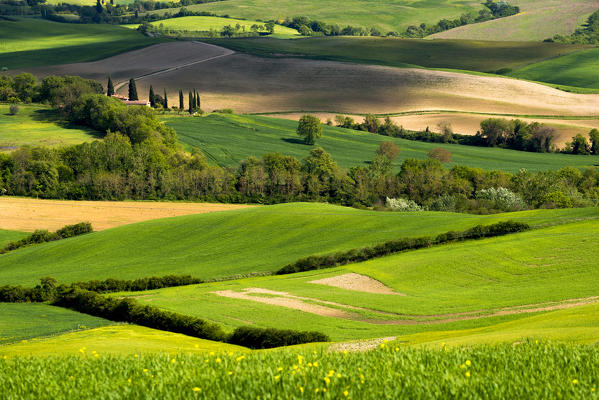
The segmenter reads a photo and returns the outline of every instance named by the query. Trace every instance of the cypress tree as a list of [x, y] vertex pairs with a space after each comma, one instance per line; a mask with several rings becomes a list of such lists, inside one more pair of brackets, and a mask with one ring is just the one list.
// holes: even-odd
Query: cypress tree
[[197, 100], [196, 91], [194, 88], [193, 93], [193, 105], [194, 111], [197, 107]]
[[167, 109], [168, 107], [168, 101], [166, 89], [164, 89], [164, 101], [163, 105], [164, 109]]
[[192, 114], [193, 112], [193, 96], [191, 91], [189, 91], [189, 113]]
[[201, 104], [200, 95], [199, 93], [197, 94], [196, 103], [198, 110], [201, 110]]
[[115, 93], [113, 83], [110, 76], [109, 76], [108, 80], [107, 89], [107, 96], [113, 96]]
[[149, 91], [149, 100], [151, 107], [155, 107], [156, 105], [155, 98], [155, 94], [152, 86], [151, 84]]
[[134, 101], [139, 100], [137, 92], [135, 80], [132, 77], [129, 82], [128, 94], [129, 98], [130, 101]]
[[179, 89], [179, 108], [180, 110], [184, 110], [184, 98], [183, 93], [181, 89]]

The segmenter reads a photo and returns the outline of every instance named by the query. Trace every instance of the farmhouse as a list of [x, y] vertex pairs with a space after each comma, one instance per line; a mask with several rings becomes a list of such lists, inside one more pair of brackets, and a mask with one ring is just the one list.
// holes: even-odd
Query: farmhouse
[[121, 100], [124, 104], [129, 105], [135, 105], [146, 106], [150, 107], [150, 103], [149, 101], [141, 100], [129, 100], [127, 97], [116, 94], [115, 94], [110, 97], [112, 97]]

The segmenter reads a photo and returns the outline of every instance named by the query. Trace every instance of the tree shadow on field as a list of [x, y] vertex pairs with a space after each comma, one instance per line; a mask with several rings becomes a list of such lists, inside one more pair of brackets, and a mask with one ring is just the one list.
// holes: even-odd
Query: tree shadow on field
[[44, 122], [53, 123], [65, 129], [75, 129], [82, 130], [97, 139], [101, 139], [105, 136], [103, 133], [93, 130], [87, 127], [75, 124], [64, 119], [58, 110], [48, 109], [44, 109], [40, 110], [35, 110], [32, 114], [32, 120], [40, 122]]
[[304, 141], [304, 140], [296, 138], [281, 138], [282, 141], [292, 144], [299, 144], [306, 145], [306, 143]]

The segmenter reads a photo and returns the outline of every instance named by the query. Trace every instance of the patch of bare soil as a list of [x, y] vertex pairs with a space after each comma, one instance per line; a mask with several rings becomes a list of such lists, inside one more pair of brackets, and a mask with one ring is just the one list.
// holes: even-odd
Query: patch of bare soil
[[396, 337], [388, 337], [384, 338], [380, 338], [368, 340], [347, 342], [336, 343], [331, 345], [329, 348], [330, 351], [339, 352], [363, 352], [367, 351], [372, 350], [387, 342], [392, 341], [396, 339]]
[[75, 201], [61, 200], [42, 200], [27, 198], [19, 198], [0, 196], [0, 229], [23, 231], [32, 231], [39, 229], [56, 230], [66, 225], [82, 222], [91, 222], [93, 229], [97, 231], [137, 222], [161, 218], [229, 210], [250, 207], [245, 205], [198, 203], [146, 202]]
[[353, 273], [349, 273], [341, 275], [308, 282], [311, 283], [325, 285], [339, 288], [349, 290], [368, 293], [405, 296], [405, 294], [397, 292], [381, 283], [381, 282], [364, 275]]
[[[392, 113], [412, 111], [440, 110], [523, 115], [595, 115], [599, 105], [599, 95], [583, 95], [565, 92], [542, 85], [508, 78], [471, 75], [445, 71], [377, 66], [293, 58], [263, 58], [240, 54], [228, 54], [226, 49], [189, 42], [179, 42], [153, 46], [139, 51], [144, 53], [133, 58], [127, 53], [106, 60], [95, 62], [40, 68], [31, 71], [39, 75], [56, 74], [71, 74], [104, 80], [109, 73], [118, 80], [125, 80], [132, 76], [146, 76], [136, 86], [143, 99], [151, 84], [156, 89], [166, 88], [171, 104], [177, 104], [179, 88], [197, 88], [202, 95], [202, 105], [205, 110], [231, 108], [238, 112], [289, 112], [294, 110], [317, 111], [328, 110], [341, 113]], [[125, 94], [126, 86], [119, 91]]]

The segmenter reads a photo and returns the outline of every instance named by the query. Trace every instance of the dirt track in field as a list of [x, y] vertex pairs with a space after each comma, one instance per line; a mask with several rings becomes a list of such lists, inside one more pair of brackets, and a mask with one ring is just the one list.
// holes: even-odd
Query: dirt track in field
[[[200, 91], [203, 108], [207, 111], [222, 108], [231, 108], [238, 112], [275, 112], [327, 110], [340, 113], [393, 113], [409, 111], [444, 110], [499, 114], [554, 115], [571, 115], [586, 116], [599, 114], [599, 95], [583, 95], [564, 92], [542, 85], [507, 78], [482, 76], [421, 69], [397, 68], [292, 58], [262, 58], [241, 54], [231, 54], [225, 49], [193, 42], [176, 42], [157, 45], [101, 61], [41, 68], [30, 71], [39, 74], [76, 74], [104, 81], [109, 73], [118, 82], [133, 76], [147, 76], [136, 85], [142, 100], [152, 84], [159, 93], [166, 87], [170, 104], [178, 104], [178, 90], [196, 88]], [[126, 86], [119, 91], [125, 94]]]
[[405, 294], [397, 292], [378, 281], [367, 276], [354, 273], [349, 273], [341, 275], [308, 282], [310, 283], [324, 285], [349, 290], [368, 293], [394, 295], [398, 295], [405, 296]]
[[39, 229], [56, 230], [66, 225], [82, 222], [91, 222], [93, 229], [97, 231], [137, 222], [161, 218], [230, 210], [248, 207], [244, 205], [197, 203], [147, 202], [124, 202], [90, 201], [45, 200], [0, 196], [0, 229], [23, 231], [32, 231]]
[[[258, 288], [247, 288], [240, 292], [229, 290], [212, 292], [219, 296], [262, 303], [291, 309], [326, 317], [338, 318], [380, 325], [430, 325], [500, 316], [561, 310], [599, 302], [599, 296], [577, 299], [570, 299], [558, 302], [523, 305], [491, 310], [481, 310], [461, 313], [428, 315], [415, 315], [397, 314], [343, 304], [314, 298], [298, 296], [284, 292]], [[372, 315], [379, 315], [378, 319], [358, 313], [365, 312]]]

